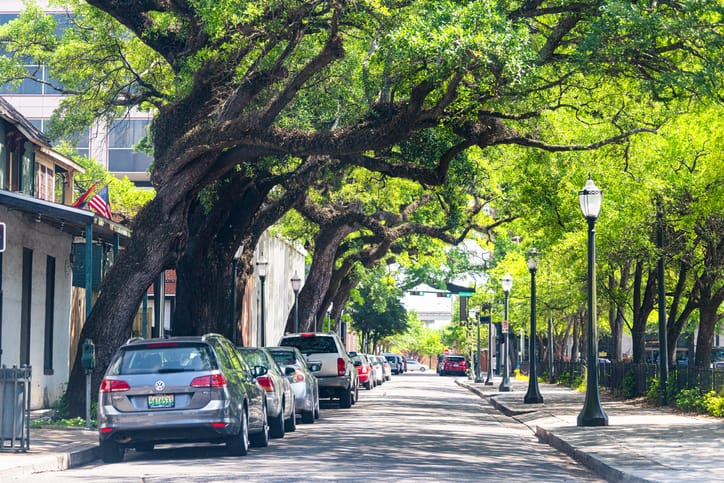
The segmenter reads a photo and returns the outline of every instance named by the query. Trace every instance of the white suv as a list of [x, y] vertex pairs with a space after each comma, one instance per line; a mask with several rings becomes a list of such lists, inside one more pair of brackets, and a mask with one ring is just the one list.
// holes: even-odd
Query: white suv
[[306, 358], [309, 363], [316, 362], [321, 363], [320, 371], [315, 373], [318, 381], [319, 396], [339, 399], [339, 408], [349, 408], [358, 400], [358, 375], [357, 370], [338, 336], [333, 333], [297, 333], [284, 335], [277, 345], [297, 347]]

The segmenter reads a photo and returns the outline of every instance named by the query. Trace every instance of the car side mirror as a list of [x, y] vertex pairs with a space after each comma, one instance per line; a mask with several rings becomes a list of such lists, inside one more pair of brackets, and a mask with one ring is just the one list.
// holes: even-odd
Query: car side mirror
[[257, 365], [253, 367], [252, 371], [253, 375], [255, 378], [266, 375], [268, 373], [268, 369], [266, 367]]
[[296, 368], [291, 366], [286, 366], [284, 372], [286, 376], [290, 376], [295, 374], [296, 372]]
[[322, 364], [321, 362], [311, 362], [310, 361], [309, 366], [310, 371], [315, 372], [317, 372], [321, 370]]

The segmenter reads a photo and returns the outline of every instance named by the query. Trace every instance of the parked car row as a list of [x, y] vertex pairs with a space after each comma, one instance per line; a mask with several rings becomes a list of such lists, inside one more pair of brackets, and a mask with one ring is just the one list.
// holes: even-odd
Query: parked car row
[[392, 367], [388, 361], [384, 356], [351, 352], [349, 354], [358, 372], [359, 384], [370, 390], [377, 386], [381, 385], [386, 381], [390, 381], [393, 373]]
[[245, 456], [250, 447], [267, 447], [271, 438], [283, 438], [284, 433], [296, 431], [296, 414], [304, 424], [310, 424], [320, 417], [320, 396], [340, 398], [340, 407], [349, 407], [357, 398], [357, 370], [335, 334], [294, 334], [283, 337], [277, 347], [255, 348], [236, 348], [229, 340], [216, 333], [197, 337], [175, 337], [159, 339], [132, 338], [116, 352], [104, 376], [99, 391], [97, 411], [101, 459], [108, 463], [122, 461], [127, 448], [133, 448], [137, 451], [152, 451], [157, 444], [206, 442], [225, 445], [230, 455]]

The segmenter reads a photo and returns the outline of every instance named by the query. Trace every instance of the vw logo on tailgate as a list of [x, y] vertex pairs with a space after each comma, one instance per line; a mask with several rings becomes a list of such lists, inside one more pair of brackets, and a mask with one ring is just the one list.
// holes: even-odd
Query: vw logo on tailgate
[[155, 382], [155, 390], [159, 392], [164, 390], [166, 386], [165, 382], [161, 380], [159, 380]]

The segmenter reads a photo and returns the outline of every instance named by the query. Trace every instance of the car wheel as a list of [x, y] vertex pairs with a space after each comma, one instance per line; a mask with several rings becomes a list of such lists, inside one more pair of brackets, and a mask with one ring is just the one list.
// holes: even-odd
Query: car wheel
[[373, 387], [371, 382], [369, 381], [367, 381], [364, 385], [367, 390], [371, 390]]
[[359, 400], [359, 386], [357, 385], [355, 385], [354, 390], [353, 397], [354, 395], [354, 403], [358, 402]]
[[425, 372], [425, 368], [423, 367], [422, 366], [419, 370], [421, 371], [419, 372]]
[[240, 429], [238, 434], [228, 439], [226, 445], [227, 453], [231, 456], [246, 456], [248, 453], [250, 442], [248, 427], [248, 416], [246, 410], [243, 409], [240, 424]]
[[342, 388], [340, 394], [339, 403], [339, 407], [345, 409], [350, 408], [352, 405], [353, 398], [352, 394], [352, 390], [349, 388]]
[[285, 432], [295, 432], [296, 430], [296, 417], [295, 406], [295, 402], [293, 399], [292, 404], [292, 409], [290, 417], [285, 421]]
[[302, 422], [305, 424], [313, 424], [315, 419], [315, 412], [314, 410], [310, 410], [308, 411], [306, 410], [301, 413], [302, 418]]
[[267, 447], [269, 442], [269, 434], [268, 417], [266, 409], [266, 402], [263, 402], [262, 415], [263, 423], [263, 428], [261, 432], [250, 435], [250, 442], [251, 446], [256, 447]]
[[114, 441], [108, 440], [100, 443], [100, 455], [102, 460], [106, 463], [117, 463], [122, 461], [125, 453], [125, 448], [120, 445]]
[[283, 438], [284, 434], [284, 408], [282, 408], [277, 416], [273, 417], [269, 424], [269, 433], [270, 437], [275, 439], [279, 438]]

